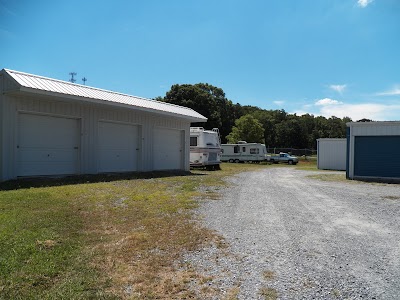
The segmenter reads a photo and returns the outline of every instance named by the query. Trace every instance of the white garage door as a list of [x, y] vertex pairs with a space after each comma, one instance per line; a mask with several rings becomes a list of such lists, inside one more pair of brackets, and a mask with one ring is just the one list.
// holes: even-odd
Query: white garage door
[[75, 174], [79, 173], [79, 165], [80, 125], [79, 120], [66, 118], [26, 114], [19, 114], [18, 123], [17, 162], [17, 176], [52, 175], [60, 175]]
[[155, 128], [153, 137], [154, 137], [153, 143], [154, 147], [154, 151], [153, 155], [154, 161], [154, 170], [175, 170], [182, 169], [184, 151], [183, 153], [182, 142], [183, 138], [182, 135], [182, 131], [178, 130], [167, 129], [161, 128]]
[[99, 172], [124, 172], [137, 171], [138, 147], [138, 126], [126, 124], [122, 124], [107, 122], [99, 122], [98, 131], [98, 145], [99, 149], [98, 164]]

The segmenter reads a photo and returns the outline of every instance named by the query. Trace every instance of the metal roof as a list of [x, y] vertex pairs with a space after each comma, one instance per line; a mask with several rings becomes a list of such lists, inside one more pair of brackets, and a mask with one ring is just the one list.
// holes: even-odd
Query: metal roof
[[400, 125], [400, 121], [373, 121], [369, 122], [350, 122], [346, 123], [347, 128], [348, 127], [355, 126], [364, 126], [368, 127], [373, 126], [398, 126]]
[[204, 122], [208, 119], [190, 108], [180, 106], [144, 98], [129, 95], [73, 83], [40, 76], [21, 72], [7, 69], [3, 69], [4, 72], [10, 76], [20, 85], [19, 90], [27, 92], [34, 92], [53, 93], [69, 97], [81, 97], [83, 101], [90, 99], [95, 100], [98, 102], [108, 104], [121, 104], [133, 108], [151, 112], [165, 114], [181, 118], [188, 119], [193, 122]]

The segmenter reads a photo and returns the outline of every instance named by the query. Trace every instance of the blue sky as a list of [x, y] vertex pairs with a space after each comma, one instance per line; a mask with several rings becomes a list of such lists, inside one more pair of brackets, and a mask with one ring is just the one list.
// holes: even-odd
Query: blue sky
[[205, 82], [222, 88], [229, 100], [244, 105], [252, 105], [267, 109], [284, 109], [290, 113], [343, 117], [348, 115], [354, 120], [369, 118], [376, 120], [400, 120], [400, 0], [251, 0], [247, 1], [225, 0], [166, 0], [96, 1], [0, 0], [0, 68], [7, 68], [68, 81], [71, 70], [77, 73], [78, 84], [84, 76], [88, 79], [87, 85], [148, 98], [164, 96], [173, 84]]

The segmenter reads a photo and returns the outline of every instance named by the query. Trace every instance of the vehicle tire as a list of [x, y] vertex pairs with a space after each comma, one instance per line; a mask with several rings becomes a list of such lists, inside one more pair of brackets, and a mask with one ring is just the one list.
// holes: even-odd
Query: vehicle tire
[[270, 159], [269, 162], [273, 164], [274, 162], [275, 164], [274, 160], [275, 159]]
[[239, 159], [235, 159], [235, 163], [240, 163], [240, 160]]
[[229, 159], [229, 163], [233, 163], [235, 161], [233, 159]]
[[288, 162], [289, 165], [292, 165], [293, 163], [292, 159], [291, 161], [290, 159]]

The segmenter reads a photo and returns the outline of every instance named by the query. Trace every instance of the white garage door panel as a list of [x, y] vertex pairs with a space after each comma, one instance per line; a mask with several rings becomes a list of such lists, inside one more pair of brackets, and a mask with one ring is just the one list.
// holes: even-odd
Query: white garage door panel
[[70, 163], [64, 162], [56, 162], [51, 164], [51, 172], [49, 169], [49, 164], [46, 165], [48, 169], [44, 170], [43, 165], [35, 162], [28, 162], [22, 164], [19, 169], [19, 173], [18, 176], [30, 176], [53, 175], [69, 175], [76, 174], [76, 168], [72, 167]]
[[27, 149], [22, 148], [19, 153], [19, 161], [26, 163], [38, 161], [59, 162], [67, 162], [74, 161], [76, 157], [76, 151], [72, 151], [60, 149]]
[[99, 131], [98, 135], [99, 139], [99, 160], [98, 162], [99, 172], [122, 172], [137, 171], [138, 147], [138, 135], [139, 131], [137, 126], [126, 124], [122, 124], [107, 122], [99, 122]]
[[52, 175], [59, 175], [74, 174], [78, 173], [79, 159], [79, 121], [76, 119], [72, 119], [26, 114], [20, 114], [19, 118], [17, 160], [17, 176]]
[[182, 133], [180, 130], [176, 130], [160, 128], [156, 128], [154, 131], [154, 151], [153, 155], [154, 159], [154, 170], [175, 170], [182, 169], [183, 154], [182, 147]]

